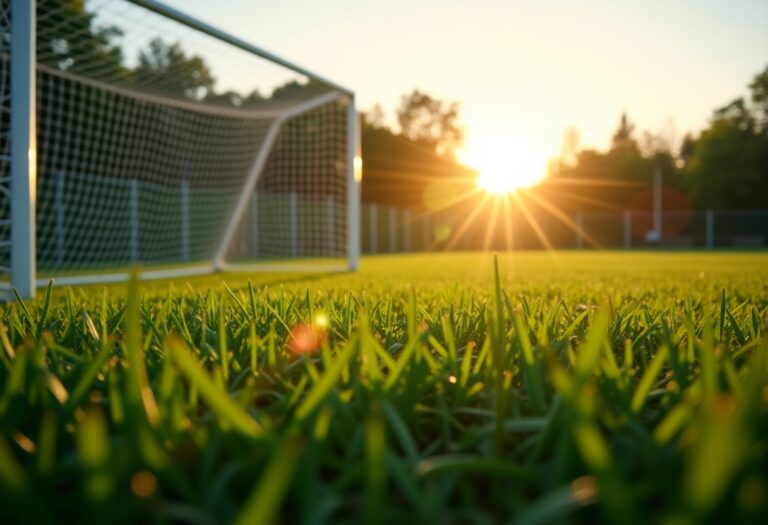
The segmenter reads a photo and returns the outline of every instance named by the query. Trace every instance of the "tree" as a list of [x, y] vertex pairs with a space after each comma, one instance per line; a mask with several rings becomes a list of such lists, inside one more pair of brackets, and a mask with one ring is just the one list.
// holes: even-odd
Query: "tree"
[[684, 169], [689, 164], [696, 146], [696, 140], [691, 133], [686, 133], [682, 140], [679, 151], [677, 160], [678, 166]]
[[578, 131], [575, 127], [570, 127], [563, 132], [560, 158], [560, 162], [565, 166], [571, 166], [576, 163], [580, 145], [580, 135]]
[[140, 52], [139, 57], [139, 63], [134, 72], [135, 82], [145, 88], [150, 89], [174, 96], [180, 96], [200, 100], [212, 93], [215, 80], [204, 60], [198, 56], [187, 56], [179, 43], [168, 44], [160, 38], [154, 38], [147, 49]]
[[756, 131], [768, 136], [768, 65], [762, 72], [758, 73], [749, 85], [751, 91], [752, 111], [756, 126]]
[[278, 87], [272, 92], [271, 99], [278, 100], [301, 100], [310, 98], [319, 95], [328, 91], [328, 85], [314, 79], [310, 79], [306, 82], [301, 82], [297, 80], [291, 80]]
[[370, 125], [375, 128], [386, 128], [385, 117], [384, 112], [380, 104], [376, 103], [368, 112], [364, 113], [364, 117], [366, 121]]
[[402, 97], [400, 106], [397, 111], [397, 118], [400, 128], [401, 135], [441, 155], [452, 159], [463, 141], [463, 129], [457, 124], [459, 107], [458, 103], [445, 103], [419, 90], [414, 90], [413, 92]]
[[737, 119], [719, 117], [715, 119], [709, 128], [703, 132], [697, 141], [692, 157], [686, 168], [686, 183], [694, 200], [700, 207], [721, 209], [734, 208], [760, 208], [768, 206], [765, 189], [768, 184], [767, 143], [741, 127], [741, 122]]
[[692, 150], [685, 168], [685, 182], [696, 204], [701, 207], [722, 209], [735, 208], [768, 208], [768, 193], [765, 189], [768, 185], [768, 135], [766, 119], [768, 84], [768, 67], [763, 72], [759, 73], [749, 85], [751, 93], [751, 103], [743, 98], [738, 98], [714, 112], [711, 122], [696, 141], [688, 145]]
[[633, 136], [635, 126], [629, 120], [625, 112], [621, 116], [619, 125], [613, 136], [612, 141], [611, 151], [618, 151], [628, 153], [632, 153], [637, 152], [637, 144]]

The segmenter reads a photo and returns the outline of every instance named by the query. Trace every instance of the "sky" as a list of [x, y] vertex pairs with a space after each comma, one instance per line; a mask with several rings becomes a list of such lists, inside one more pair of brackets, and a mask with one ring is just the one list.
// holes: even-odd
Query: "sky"
[[166, 3], [354, 90], [361, 111], [380, 103], [394, 124], [394, 112], [403, 94], [417, 88], [443, 100], [459, 102], [467, 140], [459, 158], [478, 169], [498, 169], [497, 163], [511, 163], [528, 174], [544, 175], [548, 159], [560, 154], [564, 130], [572, 127], [578, 129], [581, 148], [606, 148], [622, 112], [626, 112], [639, 130], [662, 131], [680, 140], [686, 131], [696, 132], [705, 126], [714, 109], [746, 93], [747, 83], [768, 64], [768, 0], [540, 0], [536, 1], [496, 0], [283, 0], [275, 1], [215, 0], [166, 0]]

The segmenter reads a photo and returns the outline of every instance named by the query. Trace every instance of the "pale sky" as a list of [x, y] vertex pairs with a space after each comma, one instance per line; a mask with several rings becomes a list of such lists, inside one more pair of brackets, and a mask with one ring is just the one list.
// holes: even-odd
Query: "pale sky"
[[528, 170], [546, 170], [546, 159], [560, 153], [563, 130], [573, 126], [579, 131], [582, 147], [605, 148], [623, 110], [639, 128], [657, 132], [673, 123], [679, 140], [685, 131], [697, 131], [705, 124], [714, 109], [745, 93], [747, 82], [768, 63], [768, 0], [540, 0], [536, 1], [466, 0], [260, 0], [165, 0], [171, 5], [354, 90], [363, 111], [379, 102], [391, 118], [402, 94], [416, 87], [444, 100], [461, 102], [461, 116], [467, 132], [464, 160], [479, 166], [494, 162], [493, 156], [513, 158]]

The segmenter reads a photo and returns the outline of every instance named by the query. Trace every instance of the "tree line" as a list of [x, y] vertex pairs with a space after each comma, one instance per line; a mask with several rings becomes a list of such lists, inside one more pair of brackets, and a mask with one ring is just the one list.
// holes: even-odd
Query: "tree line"
[[[622, 115], [608, 151], [602, 152], [591, 149], [577, 149], [578, 135], [573, 129], [565, 132], [563, 154], [551, 166], [545, 185], [561, 198], [570, 201], [569, 206], [590, 209], [610, 204], [631, 207], [633, 196], [637, 195], [635, 188], [651, 184], [655, 170], [661, 171], [665, 186], [678, 188], [698, 209], [768, 209], [768, 126], [768, 67], [756, 74], [748, 86], [749, 98], [741, 97], [714, 111], [708, 125], [697, 135], [687, 133], [678, 147], [675, 143], [673, 134], [669, 131], [656, 134], [645, 132], [639, 137], [626, 114]], [[605, 185], [582, 185], [587, 182], [603, 182]]]
[[[562, 155], [550, 162], [548, 175], [534, 191], [547, 198], [564, 211], [588, 211], [604, 209], [648, 209], [651, 195], [648, 190], [653, 183], [655, 173], [660, 171], [665, 188], [672, 189], [666, 206], [720, 209], [768, 209], [768, 65], [748, 83], [749, 95], [737, 99], [714, 111], [708, 125], [697, 134], [687, 133], [678, 146], [672, 125], [657, 133], [639, 132], [626, 113], [621, 115], [607, 151], [580, 147], [578, 131], [572, 127], [564, 132]], [[404, 96], [397, 112], [398, 132], [384, 126], [381, 109], [377, 106], [366, 115], [363, 134], [368, 190], [363, 196], [370, 201], [413, 207], [414, 189], [438, 173], [443, 174], [446, 184], [460, 184], [461, 178], [471, 176], [467, 169], [456, 164], [454, 152], [461, 146], [462, 130], [455, 127], [459, 108], [454, 104], [446, 105], [419, 91]], [[414, 113], [420, 114], [418, 119], [409, 118]]]

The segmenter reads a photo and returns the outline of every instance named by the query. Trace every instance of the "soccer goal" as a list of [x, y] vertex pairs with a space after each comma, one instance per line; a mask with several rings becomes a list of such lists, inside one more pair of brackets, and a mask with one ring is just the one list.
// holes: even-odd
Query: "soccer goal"
[[326, 271], [356, 269], [359, 255], [359, 186], [361, 175], [358, 122], [352, 91], [159, 2], [143, 0], [0, 0], [0, 285], [6, 293], [14, 288], [25, 298], [53, 278], [57, 284], [83, 284], [125, 280], [136, 265], [142, 278], [167, 278], [223, 271]]

